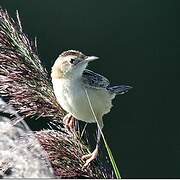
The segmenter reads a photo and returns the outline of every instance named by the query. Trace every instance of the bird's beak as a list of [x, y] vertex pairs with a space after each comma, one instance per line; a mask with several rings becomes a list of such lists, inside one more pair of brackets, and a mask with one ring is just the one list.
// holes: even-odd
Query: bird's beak
[[93, 61], [97, 59], [99, 59], [99, 57], [93, 56], [89, 56], [84, 60], [88, 62]]

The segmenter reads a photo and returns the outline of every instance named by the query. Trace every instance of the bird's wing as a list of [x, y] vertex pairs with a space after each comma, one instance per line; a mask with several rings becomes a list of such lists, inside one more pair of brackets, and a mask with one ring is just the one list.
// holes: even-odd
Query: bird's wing
[[82, 80], [85, 85], [86, 86], [98, 89], [104, 88], [108, 88], [106, 87], [110, 84], [108, 79], [99, 74], [96, 73], [90, 70], [86, 69], [85, 68], [85, 72], [84, 70], [82, 77]]

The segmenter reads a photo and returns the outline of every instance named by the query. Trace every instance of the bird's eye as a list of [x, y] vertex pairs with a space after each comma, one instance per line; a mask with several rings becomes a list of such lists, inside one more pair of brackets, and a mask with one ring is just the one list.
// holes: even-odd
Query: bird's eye
[[76, 59], [71, 59], [70, 62], [72, 64], [74, 64], [75, 60]]

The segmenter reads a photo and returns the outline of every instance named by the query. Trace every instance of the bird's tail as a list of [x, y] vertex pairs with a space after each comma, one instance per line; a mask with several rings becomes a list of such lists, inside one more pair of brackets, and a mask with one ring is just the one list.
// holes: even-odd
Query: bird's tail
[[119, 86], [114, 86], [106, 88], [110, 91], [108, 92], [118, 94], [123, 94], [127, 92], [131, 89], [133, 88], [131, 86], [123, 85], [117, 85]]

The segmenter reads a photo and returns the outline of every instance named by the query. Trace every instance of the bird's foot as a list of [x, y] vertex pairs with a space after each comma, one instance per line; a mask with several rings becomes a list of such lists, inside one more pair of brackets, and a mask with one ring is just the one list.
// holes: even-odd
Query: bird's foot
[[86, 168], [90, 163], [92, 161], [96, 159], [98, 154], [98, 148], [96, 148], [92, 153], [85, 155], [83, 155], [81, 159], [84, 160], [86, 160], [85, 164], [83, 165], [82, 169]]
[[76, 123], [76, 119], [70, 114], [69, 114], [65, 115], [65, 117], [63, 119], [63, 124], [64, 122], [65, 126], [69, 131], [74, 132], [75, 131]]

